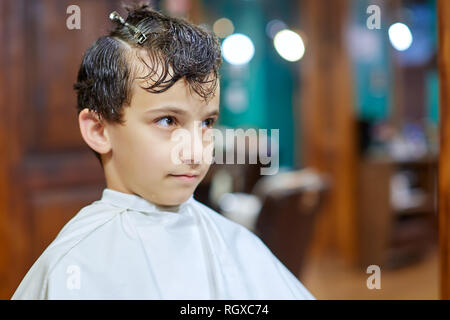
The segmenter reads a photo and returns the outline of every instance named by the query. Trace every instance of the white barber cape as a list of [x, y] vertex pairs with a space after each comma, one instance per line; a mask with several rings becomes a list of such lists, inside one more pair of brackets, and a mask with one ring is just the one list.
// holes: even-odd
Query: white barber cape
[[66, 225], [30, 269], [11, 299], [216, 299], [315, 299], [288, 269], [279, 261], [259, 238], [244, 227], [228, 219], [192, 198], [180, 205], [178, 213], [163, 211], [140, 196], [120, 192], [107, 188], [102, 192], [102, 198], [81, 209]]

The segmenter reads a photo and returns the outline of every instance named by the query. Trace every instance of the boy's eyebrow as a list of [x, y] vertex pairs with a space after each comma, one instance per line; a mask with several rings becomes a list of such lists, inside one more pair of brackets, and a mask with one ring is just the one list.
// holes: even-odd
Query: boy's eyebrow
[[219, 116], [219, 111], [220, 110], [216, 109], [212, 111], [207, 114], [207, 116]]
[[183, 114], [183, 115], [187, 113], [184, 109], [174, 106], [170, 105], [166, 105], [161, 107], [148, 110], [144, 113], [162, 112], [170, 112], [178, 114]]
[[[144, 113], [163, 112], [171, 112], [177, 114], [184, 115], [188, 112], [182, 108], [177, 107], [172, 105], [167, 105], [161, 107], [148, 110]], [[213, 110], [206, 115], [208, 116], [218, 116], [219, 114], [219, 110], [217, 109], [215, 109]]]

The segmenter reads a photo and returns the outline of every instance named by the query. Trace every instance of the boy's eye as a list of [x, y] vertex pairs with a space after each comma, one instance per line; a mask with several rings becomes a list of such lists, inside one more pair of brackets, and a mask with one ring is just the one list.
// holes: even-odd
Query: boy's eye
[[172, 126], [176, 124], [176, 119], [174, 117], [170, 116], [164, 116], [166, 117], [159, 118], [156, 122], [156, 123], [166, 127]]
[[209, 118], [203, 121], [203, 126], [207, 128], [211, 128], [215, 122], [215, 119], [213, 118]]

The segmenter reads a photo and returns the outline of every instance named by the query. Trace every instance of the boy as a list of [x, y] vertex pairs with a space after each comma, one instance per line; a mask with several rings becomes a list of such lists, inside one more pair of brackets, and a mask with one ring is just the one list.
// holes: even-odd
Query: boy
[[[110, 17], [116, 24], [115, 29], [107, 36], [99, 38], [85, 53], [75, 86], [78, 96], [79, 123], [82, 137], [99, 159], [104, 170], [107, 186], [103, 191], [101, 199], [81, 209], [65, 226], [29, 271], [15, 293], [12, 299], [315, 299], [304, 287], [253, 233], [198, 202], [191, 196], [210, 166], [202, 155], [207, 152], [203, 138], [218, 117], [220, 89], [218, 72], [221, 64], [220, 46], [214, 35], [181, 19], [167, 17], [143, 5], [128, 9], [128, 16], [125, 21], [115, 11]], [[174, 141], [173, 134], [179, 128], [196, 138], [177, 152], [173, 152], [179, 142]]]

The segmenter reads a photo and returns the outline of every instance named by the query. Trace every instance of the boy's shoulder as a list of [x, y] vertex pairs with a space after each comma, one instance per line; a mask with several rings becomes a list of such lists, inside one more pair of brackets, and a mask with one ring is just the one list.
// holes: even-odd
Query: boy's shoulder
[[198, 209], [202, 210], [211, 220], [223, 231], [235, 233], [243, 233], [247, 235], [254, 235], [253, 232], [242, 225], [226, 217], [220, 213], [195, 199], [194, 198], [194, 202]]
[[[287, 286], [292, 294], [295, 299], [315, 299], [299, 281], [274, 254], [272, 251], [260, 237], [251, 230], [244, 226], [231, 220], [203, 204], [197, 201], [198, 206], [215, 222], [208, 228], [207, 232], [213, 233], [220, 233], [223, 243], [225, 251], [233, 257], [237, 261], [240, 266], [240, 272], [247, 275], [246, 281], [256, 287], [267, 286], [267, 290], [275, 296], [278, 289], [276, 286]], [[227, 264], [229, 259], [225, 259], [222, 263]], [[267, 274], [271, 274], [271, 278], [267, 279]], [[261, 283], [261, 279], [265, 279], [265, 283]], [[280, 298], [286, 292], [280, 294]], [[219, 250], [219, 247], [214, 248]]]
[[[61, 260], [82, 244], [82, 242], [89, 239], [108, 227], [117, 216], [126, 209], [114, 207], [98, 200], [80, 209], [63, 227], [49, 246], [47, 247], [39, 258], [40, 265], [46, 268], [46, 273], [50, 275], [52, 271]], [[229, 219], [213, 209], [193, 198], [193, 203], [196, 214], [203, 217], [203, 227], [213, 232], [218, 232], [227, 241], [237, 241], [241, 239], [251, 240], [259, 242], [260, 240], [254, 233], [245, 227]]]
[[197, 200], [195, 200], [196, 205], [205, 213], [207, 218], [211, 219], [213, 223], [210, 227], [206, 226], [207, 229], [211, 231], [218, 231], [227, 243], [231, 245], [238, 245], [239, 248], [251, 249], [249, 247], [261, 249], [267, 253], [273, 254], [260, 237], [251, 230], [244, 226], [228, 218]]
[[[149, 274], [145, 263], [128, 263], [146, 253], [142, 249], [142, 243], [133, 237], [133, 228], [129, 221], [134, 221], [131, 216], [120, 214], [128, 209], [115, 207], [100, 201], [96, 201], [81, 209], [63, 228], [55, 239], [47, 248], [25, 276], [12, 298], [17, 299], [39, 299], [93, 297], [103, 296], [120, 297], [133, 297], [138, 295], [137, 288], [145, 287], [145, 277], [135, 276]], [[198, 223], [199, 231], [206, 236], [205, 240], [222, 267], [226, 266], [230, 271], [240, 267], [238, 273], [247, 274], [247, 281], [258, 287], [266, 271], [279, 276], [275, 282], [284, 278], [293, 283], [295, 279], [286, 270], [261, 240], [251, 231], [198, 201], [194, 199], [190, 203]], [[83, 293], [79, 290], [69, 290], [67, 286], [74, 284], [68, 282], [77, 271], [74, 267], [78, 266], [82, 269]], [[154, 287], [149, 281], [147, 287]], [[265, 266], [263, 271], [259, 266]], [[113, 290], [123, 290], [117, 293]], [[145, 262], [148, 257], [143, 257]], [[189, 223], [185, 226], [193, 226]], [[116, 276], [120, 273], [121, 277]]]
[[109, 205], [105, 205], [99, 201], [95, 201], [90, 204], [80, 209], [64, 226], [57, 235], [53, 242], [50, 244], [44, 252], [51, 258], [53, 254], [66, 254], [78, 244], [106, 225], [113, 219], [123, 210], [119, 208], [115, 208]]
[[52, 273], [70, 252], [86, 239], [100, 229], [117, 216], [118, 212], [112, 207], [103, 205], [98, 201], [94, 201], [79, 210], [63, 227], [55, 238], [35, 262], [25, 276], [13, 297], [18, 296], [23, 299], [41, 299], [46, 296], [47, 285]]

